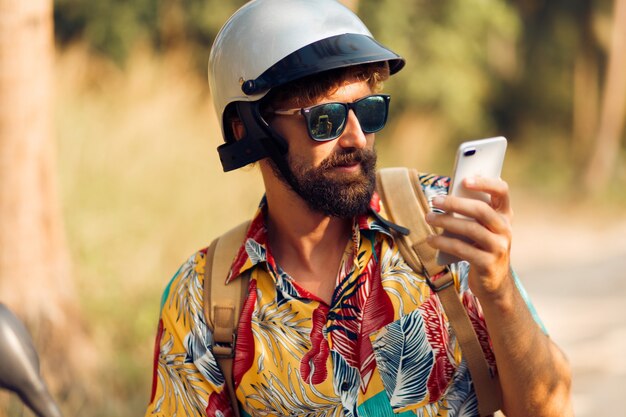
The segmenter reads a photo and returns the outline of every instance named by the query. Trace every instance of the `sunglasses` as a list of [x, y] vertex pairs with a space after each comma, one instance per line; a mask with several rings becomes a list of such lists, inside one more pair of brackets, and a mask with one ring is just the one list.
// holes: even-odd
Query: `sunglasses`
[[349, 110], [353, 110], [359, 122], [361, 128], [364, 133], [374, 133], [379, 131], [385, 126], [387, 119], [390, 99], [389, 95], [378, 94], [376, 95], [369, 95], [351, 103], [334, 102], [321, 104], [309, 107], [284, 110], [277, 110], [272, 113], [280, 115], [294, 115], [300, 113], [304, 116], [309, 136], [314, 140], [320, 142], [333, 140], [339, 137], [343, 132], [345, 128]]

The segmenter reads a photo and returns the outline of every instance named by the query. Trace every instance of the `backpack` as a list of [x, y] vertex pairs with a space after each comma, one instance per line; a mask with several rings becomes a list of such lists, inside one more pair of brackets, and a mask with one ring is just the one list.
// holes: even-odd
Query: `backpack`
[[[452, 273], [446, 268], [436, 263], [436, 251], [426, 243], [427, 236], [437, 232], [423, 219], [430, 207], [421, 187], [417, 170], [405, 168], [385, 168], [377, 172], [377, 191], [381, 198], [390, 221], [378, 218], [389, 226], [405, 262], [416, 272], [426, 277], [429, 286], [439, 297], [468, 366], [476, 393], [480, 417], [491, 415], [501, 408], [501, 389], [497, 375], [492, 375], [468, 315], [456, 290]], [[213, 353], [225, 377], [225, 383], [236, 417], [240, 416], [235, 392], [232, 371], [239, 314], [247, 295], [249, 274], [224, 284], [233, 260], [244, 239], [250, 223], [246, 221], [214, 240], [207, 250], [204, 283], [204, 298], [203, 311], [208, 326], [213, 332]], [[437, 276], [436, 282], [430, 279]]]

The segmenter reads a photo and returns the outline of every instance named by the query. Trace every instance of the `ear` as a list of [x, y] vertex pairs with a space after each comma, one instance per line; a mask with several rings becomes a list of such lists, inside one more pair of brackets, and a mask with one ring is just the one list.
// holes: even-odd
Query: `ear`
[[240, 140], [244, 137], [246, 132], [245, 127], [243, 123], [240, 119], [236, 118], [231, 121], [231, 128], [233, 133], [236, 140]]

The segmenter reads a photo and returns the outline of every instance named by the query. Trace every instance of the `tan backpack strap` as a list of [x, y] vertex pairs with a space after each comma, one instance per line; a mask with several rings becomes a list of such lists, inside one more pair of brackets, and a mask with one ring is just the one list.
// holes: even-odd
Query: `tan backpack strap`
[[[481, 416], [489, 416], [502, 408], [502, 395], [498, 376], [492, 374], [469, 317], [453, 285], [449, 285], [437, 292], [447, 316], [451, 327], [456, 335], [459, 344], [468, 366], [477, 397], [479, 412]], [[452, 281], [451, 272], [447, 273]], [[442, 277], [438, 282], [446, 277]]]
[[[415, 271], [424, 275], [432, 289], [438, 294], [451, 326], [455, 334], [469, 368], [477, 397], [480, 416], [488, 416], [501, 408], [501, 388], [497, 377], [492, 375], [468, 315], [456, 291], [452, 274], [448, 269], [437, 264], [436, 259], [436, 250], [426, 243], [427, 236], [436, 232], [424, 219], [430, 207], [421, 187], [417, 171], [404, 168], [387, 168], [379, 170], [377, 177], [379, 194], [391, 221], [407, 228], [411, 231], [409, 235], [394, 234], [396, 243], [407, 264]], [[437, 275], [441, 276], [435, 281], [430, 280]]]
[[207, 250], [203, 293], [204, 297], [203, 310], [207, 325], [213, 334], [213, 342], [212, 351], [224, 376], [226, 386], [234, 413], [239, 417], [239, 409], [234, 388], [233, 367], [237, 327], [241, 310], [246, 298], [249, 279], [249, 274], [244, 274], [226, 284], [226, 280], [235, 257], [245, 238], [250, 222], [246, 221], [213, 241]]
[[436, 263], [436, 251], [427, 244], [426, 239], [428, 235], [435, 233], [432, 227], [423, 218], [430, 209], [425, 196], [419, 185], [419, 179], [416, 171], [405, 168], [386, 168], [378, 171], [378, 191], [390, 220], [409, 229], [411, 233], [396, 240], [403, 256], [412, 269], [429, 277], [433, 277], [444, 269]]

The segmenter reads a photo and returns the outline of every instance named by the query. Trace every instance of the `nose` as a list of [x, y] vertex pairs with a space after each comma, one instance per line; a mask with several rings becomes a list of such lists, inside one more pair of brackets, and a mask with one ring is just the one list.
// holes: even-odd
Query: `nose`
[[338, 139], [338, 144], [345, 148], [365, 148], [367, 144], [367, 139], [353, 110], [350, 108], [346, 122], [346, 126], [340, 137]]

